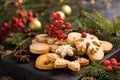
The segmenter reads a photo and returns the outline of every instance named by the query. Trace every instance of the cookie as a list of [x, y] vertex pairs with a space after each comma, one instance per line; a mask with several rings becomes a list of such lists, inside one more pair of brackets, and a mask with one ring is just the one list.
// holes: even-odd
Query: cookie
[[34, 54], [43, 54], [49, 52], [50, 48], [50, 46], [48, 44], [44, 43], [37, 43], [30, 45], [30, 52]]
[[107, 41], [101, 41], [101, 46], [103, 50], [105, 53], [109, 52], [112, 48], [113, 47], [112, 43], [111, 43]]
[[68, 68], [72, 70], [73, 71], [77, 71], [75, 72], [80, 71], [80, 65], [78, 61], [70, 61], [68, 64]]
[[36, 43], [40, 43], [36, 40], [38, 39], [33, 39], [32, 42], [32, 44]]
[[50, 44], [54, 44], [56, 40], [56, 38], [48, 37], [47, 39], [47, 43]]
[[36, 36], [36, 40], [42, 43], [46, 43], [47, 41], [47, 39], [48, 35], [46, 34], [40, 34]]
[[49, 53], [51, 54], [47, 54], [49, 55], [47, 56], [49, 60], [54, 62], [55, 61], [61, 57], [55, 53]]
[[76, 32], [72, 32], [68, 34], [67, 40], [68, 44], [72, 45], [70, 46], [75, 46], [75, 41], [81, 38], [81, 34]]
[[103, 48], [100, 48], [96, 51], [98, 52], [92, 53], [86, 53], [91, 61], [99, 62], [99, 61], [103, 59], [104, 55], [104, 53], [102, 49]]
[[50, 45], [50, 52], [54, 52], [52, 53], [56, 52], [56, 49], [60, 46], [58, 45], [52, 44], [54, 45]]
[[68, 61], [62, 58], [58, 59], [57, 59], [54, 64], [54, 68], [63, 68], [67, 67]]
[[37, 58], [35, 62], [35, 67], [42, 70], [47, 70], [54, 69], [54, 62], [50, 61], [47, 56], [50, 54], [48, 53], [41, 55], [38, 57]]
[[85, 57], [81, 57], [76, 60], [81, 64], [79, 65], [84, 66], [89, 65], [90, 62], [89, 59], [83, 58]]

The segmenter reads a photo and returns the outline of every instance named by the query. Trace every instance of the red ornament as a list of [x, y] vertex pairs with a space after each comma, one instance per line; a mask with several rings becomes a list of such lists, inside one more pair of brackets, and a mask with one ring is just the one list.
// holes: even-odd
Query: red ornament
[[85, 38], [87, 37], [87, 33], [86, 32], [82, 32], [82, 37]]
[[17, 8], [19, 7], [19, 3], [18, 2], [14, 2], [14, 7]]
[[4, 22], [3, 25], [4, 27], [8, 27], [8, 23], [6, 22]]
[[106, 66], [106, 71], [111, 72], [113, 70], [112, 66]]
[[104, 66], [108, 66], [112, 64], [111, 63], [109, 60], [105, 60], [103, 63]]

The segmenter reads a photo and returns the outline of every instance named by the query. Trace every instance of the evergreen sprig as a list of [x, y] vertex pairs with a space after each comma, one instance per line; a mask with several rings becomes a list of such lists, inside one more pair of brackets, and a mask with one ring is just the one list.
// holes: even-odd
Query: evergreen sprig
[[[91, 14], [91, 13], [82, 10], [81, 12], [82, 16], [83, 16], [88, 19], [87, 20], [89, 20], [89, 23], [92, 23], [90, 26], [94, 26], [95, 28], [97, 28], [109, 33], [111, 33], [111, 28], [113, 27], [111, 25], [110, 22], [104, 18], [98, 12], [95, 12], [96, 13], [96, 15], [95, 14]], [[88, 24], [88, 26], [90, 25]], [[86, 19], [84, 21], [86, 20]], [[87, 25], [87, 24], [86, 24]]]
[[115, 76], [116, 77], [114, 74], [114, 72], [106, 72], [105, 67], [95, 62], [92, 62], [90, 66], [82, 67], [82, 68], [78, 73], [74, 73], [77, 75], [81, 75], [80, 76], [78, 80], [80, 80], [84, 77], [93, 77], [97, 79], [95, 80], [116, 80]]

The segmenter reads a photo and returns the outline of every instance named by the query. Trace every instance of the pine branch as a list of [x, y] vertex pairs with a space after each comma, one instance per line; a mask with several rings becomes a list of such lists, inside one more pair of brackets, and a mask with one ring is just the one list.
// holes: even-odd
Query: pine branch
[[[102, 16], [101, 18], [100, 14], [99, 16], [97, 12], [97, 15], [94, 15], [85, 11], [81, 11], [81, 14], [87, 18], [91, 23], [92, 23], [94, 24], [90, 26], [93, 26], [99, 29], [99, 28], [106, 32], [111, 33], [111, 24], [108, 23], [109, 21], [104, 20]], [[107, 24], [107, 28], [106, 26]], [[108, 27], [109, 25], [109, 29]], [[104, 23], [103, 24], [103, 22], [104, 22]]]
[[27, 48], [31, 43], [32, 42], [32, 38], [29, 37], [25, 39], [18, 44], [14, 50], [15, 52], [18, 48], [19, 49]]
[[5, 42], [8, 44], [17, 45], [22, 41], [24, 40], [25, 36], [25, 34], [23, 33], [15, 33], [11, 34], [11, 36], [7, 37]]
[[83, 67], [80, 72], [74, 74], [80, 75], [80, 78], [77, 80], [80, 80], [84, 77], [93, 77], [97, 79], [98, 80], [115, 80], [116, 75], [115, 77], [114, 73], [110, 72], [106, 72], [105, 68], [101, 65], [97, 63], [93, 62], [92, 63], [90, 66]]

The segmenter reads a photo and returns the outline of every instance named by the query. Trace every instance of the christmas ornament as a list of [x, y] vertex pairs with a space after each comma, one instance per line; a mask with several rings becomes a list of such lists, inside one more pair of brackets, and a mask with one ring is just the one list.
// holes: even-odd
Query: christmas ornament
[[32, 31], [36, 31], [42, 28], [40, 27], [42, 26], [40, 21], [38, 19], [34, 18], [29, 24], [28, 28]]
[[60, 11], [55, 12], [59, 14], [60, 14], [63, 20], [64, 19], [65, 19], [66, 16], [65, 16], [64, 12]]
[[66, 15], [70, 15], [72, 12], [72, 10], [70, 6], [68, 5], [63, 5], [61, 9]]

